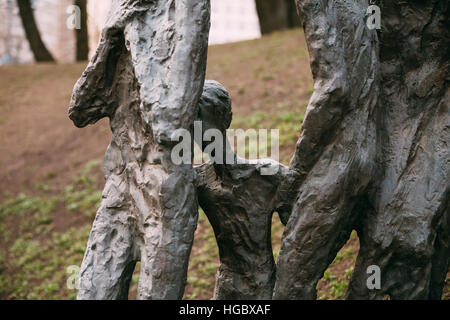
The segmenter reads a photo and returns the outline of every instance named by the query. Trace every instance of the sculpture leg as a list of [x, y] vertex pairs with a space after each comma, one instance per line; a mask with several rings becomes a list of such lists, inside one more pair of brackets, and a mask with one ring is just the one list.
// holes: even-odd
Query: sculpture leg
[[[423, 190], [418, 190], [416, 183], [411, 186], [405, 181], [411, 181], [407, 174], [399, 181], [398, 190], [392, 194], [392, 198], [386, 206], [381, 206], [385, 211], [371, 212], [364, 218], [361, 233], [361, 247], [356, 266], [349, 286], [348, 299], [382, 299], [387, 296], [391, 299], [441, 299], [442, 291], [449, 266], [450, 257], [449, 240], [450, 235], [449, 214], [449, 198], [445, 189], [445, 175], [440, 176], [440, 181], [438, 173], [429, 174], [425, 171], [415, 170], [410, 172], [423, 172], [424, 176], [417, 181], [427, 181], [426, 175], [435, 178], [436, 185], [430, 182], [423, 184]], [[369, 266], [376, 266], [380, 268], [380, 288], [374, 289], [367, 286]]]
[[311, 58], [311, 69], [315, 82], [315, 89], [308, 106], [301, 134], [291, 166], [302, 175], [301, 186], [297, 194], [297, 200], [284, 234], [282, 247], [277, 267], [277, 279], [274, 292], [274, 299], [315, 299], [317, 283], [340, 249], [348, 239], [359, 215], [353, 214], [356, 205], [365, 192], [373, 177], [375, 166], [375, 147], [376, 139], [374, 117], [374, 111], [378, 102], [378, 83], [379, 79], [378, 62], [378, 38], [376, 32], [367, 28], [364, 15], [368, 6], [368, 1], [347, 1], [297, 0], [297, 6], [303, 17], [305, 34]]
[[[145, 177], [141, 181], [145, 181], [146, 186], [140, 188], [132, 186], [130, 192], [141, 214], [139, 225], [139, 235], [141, 263], [141, 272], [138, 291], [138, 300], [175, 300], [182, 299], [186, 283], [188, 263], [198, 219], [198, 206], [192, 166], [172, 166], [166, 170], [161, 166], [152, 165], [145, 168], [142, 172]], [[172, 172], [168, 176], [167, 172]]]
[[[448, 256], [448, 247], [442, 247], [436, 252], [433, 258], [423, 252], [418, 252], [417, 248], [412, 247], [406, 248], [383, 248], [378, 244], [372, 243], [363, 243], [360, 250], [361, 254], [358, 258], [350, 283], [347, 298], [352, 300], [385, 299], [397, 300], [432, 299], [440, 300], [449, 264]], [[380, 288], [369, 287], [368, 285], [373, 283], [373, 271], [369, 271], [369, 266], [376, 266], [380, 268]]]
[[[418, 119], [412, 122], [407, 109], [400, 109], [394, 114], [383, 111], [387, 116], [378, 130], [383, 138], [378, 154], [379, 169], [377, 174], [378, 180], [371, 197], [373, 209], [365, 214], [361, 228], [361, 249], [356, 268], [349, 287], [349, 299], [383, 298], [387, 294], [392, 299], [440, 299], [450, 259], [449, 239], [450, 235], [449, 214], [450, 188], [449, 178], [450, 174], [448, 141], [450, 141], [450, 120], [446, 116], [450, 111], [450, 90], [446, 89], [446, 96], [430, 96], [430, 103], [424, 104], [428, 109], [417, 115]], [[366, 285], [367, 277], [367, 266], [376, 265], [381, 269], [381, 290], [369, 290]], [[407, 124], [398, 131], [399, 123]], [[404, 97], [392, 97], [402, 102]], [[386, 107], [396, 104], [385, 102]]]
[[447, 197], [446, 211], [441, 222], [441, 226], [439, 227], [434, 247], [435, 249], [435, 253], [432, 258], [432, 265], [429, 296], [429, 299], [436, 300], [442, 299], [442, 295], [447, 275], [450, 271], [450, 203], [450, 197]]
[[283, 242], [277, 266], [277, 278], [274, 293], [274, 299], [311, 300], [316, 298], [316, 285], [329, 265], [334, 259], [336, 255], [349, 238], [354, 226], [357, 216], [352, 214], [359, 195], [364, 189], [371, 174], [363, 174], [364, 170], [353, 160], [343, 159], [347, 165], [343, 166], [337, 163], [328, 167], [325, 166], [311, 174], [315, 177], [301, 187], [298, 198], [283, 236]]
[[81, 269], [80, 280], [80, 286], [77, 299], [82, 300], [124, 300], [128, 298], [128, 291], [130, 282], [135, 266], [137, 258], [134, 253], [133, 234], [133, 222], [134, 218], [132, 214], [124, 192], [127, 184], [119, 177], [110, 177], [105, 188], [100, 208], [97, 213], [90, 236]]

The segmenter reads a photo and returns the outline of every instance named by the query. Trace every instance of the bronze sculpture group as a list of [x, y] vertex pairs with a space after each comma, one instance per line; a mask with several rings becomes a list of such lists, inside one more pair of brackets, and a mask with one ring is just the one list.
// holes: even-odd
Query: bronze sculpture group
[[[448, 25], [442, 22], [450, 5], [437, 1], [424, 4], [393, 1], [383, 4], [385, 34], [368, 29], [364, 20], [368, 1], [297, 0], [311, 56], [311, 67], [316, 84], [293, 159], [289, 167], [268, 160], [246, 161], [235, 156], [225, 137], [223, 152], [236, 160], [231, 164], [207, 163], [198, 167], [187, 164], [175, 165], [170, 155], [176, 143], [173, 138], [179, 128], [192, 132], [196, 120], [224, 133], [231, 123], [231, 99], [223, 86], [213, 81], [205, 81], [210, 11], [209, 0], [115, 0], [95, 55], [75, 87], [69, 112], [75, 125], [82, 127], [109, 116], [113, 135], [105, 157], [105, 187], [100, 208], [95, 219], [82, 266], [78, 299], [126, 299], [132, 274], [137, 261], [141, 262], [138, 299], [181, 299], [184, 292], [188, 262], [198, 218], [198, 204], [203, 208], [215, 232], [221, 263], [218, 271], [214, 299], [315, 299], [317, 283], [353, 230], [357, 230], [362, 245], [348, 291], [349, 299], [381, 299], [387, 295], [394, 299], [439, 299], [450, 261], [449, 170], [450, 113], [449, 60], [442, 48], [448, 47]], [[271, 218], [276, 211], [286, 226], [278, 264], [274, 262], [270, 239]], [[383, 276], [381, 290], [366, 288], [367, 268], [372, 265], [380, 266]], [[261, 168], [275, 166], [274, 175], [262, 175]], [[426, 18], [412, 23], [411, 12], [418, 12]], [[399, 25], [398, 16], [407, 18]]]

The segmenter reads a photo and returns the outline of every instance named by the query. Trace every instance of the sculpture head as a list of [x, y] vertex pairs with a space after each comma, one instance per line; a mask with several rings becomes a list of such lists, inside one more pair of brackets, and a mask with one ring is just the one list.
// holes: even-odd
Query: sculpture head
[[[232, 119], [232, 102], [226, 89], [219, 82], [211, 80], [207, 80], [204, 85], [202, 95], [198, 103], [198, 112], [197, 121], [202, 121], [202, 136], [204, 136], [205, 132], [211, 129], [216, 129], [220, 131], [225, 139], [226, 137], [226, 130], [230, 127]], [[208, 142], [202, 141], [201, 145], [198, 140], [197, 142], [203, 151], [208, 144]]]

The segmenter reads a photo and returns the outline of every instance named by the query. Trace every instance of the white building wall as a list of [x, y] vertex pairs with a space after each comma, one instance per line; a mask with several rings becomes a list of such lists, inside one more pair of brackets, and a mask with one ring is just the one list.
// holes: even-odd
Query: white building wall
[[9, 64], [24, 63], [34, 60], [29, 47], [28, 41], [24, 41], [25, 37], [15, 0], [0, 0], [0, 64]]
[[112, 0], [89, 0], [87, 9], [88, 13], [89, 42], [90, 54], [92, 56], [96, 48], [102, 32], [103, 26], [106, 21], [107, 15], [109, 10], [110, 4]]
[[35, 4], [35, 18], [43, 41], [55, 59], [59, 62], [67, 63], [75, 61], [75, 31], [67, 27], [67, 21], [69, 17], [67, 10], [68, 7], [73, 4], [73, 0], [34, 0]]
[[211, 0], [211, 19], [210, 44], [218, 44], [238, 41], [259, 38], [261, 35], [257, 13], [254, 0]]

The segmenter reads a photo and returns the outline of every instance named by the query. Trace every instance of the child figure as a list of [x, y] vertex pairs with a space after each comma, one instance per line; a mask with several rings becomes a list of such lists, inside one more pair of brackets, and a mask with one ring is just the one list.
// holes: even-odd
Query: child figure
[[[287, 199], [282, 199], [283, 190], [290, 187], [295, 179], [295, 173], [276, 161], [266, 160], [247, 161], [238, 157], [231, 148], [225, 133], [232, 121], [231, 101], [227, 91], [222, 85], [214, 81], [206, 81], [202, 96], [199, 102], [199, 119], [202, 123], [203, 134], [210, 129], [217, 129], [222, 132], [224, 149], [223, 159], [235, 159], [231, 164], [222, 164], [212, 161], [195, 168], [198, 175], [198, 188], [199, 204], [207, 216], [214, 230], [219, 249], [220, 265], [217, 275], [214, 299], [225, 300], [252, 299], [272, 299], [276, 269], [272, 250], [271, 235], [272, 215], [277, 211], [283, 224], [287, 223], [290, 212]], [[208, 144], [201, 141], [197, 141], [203, 150], [207, 149]], [[264, 175], [261, 169], [270, 169], [271, 175]], [[217, 158], [215, 154], [209, 154], [213, 158]]]

